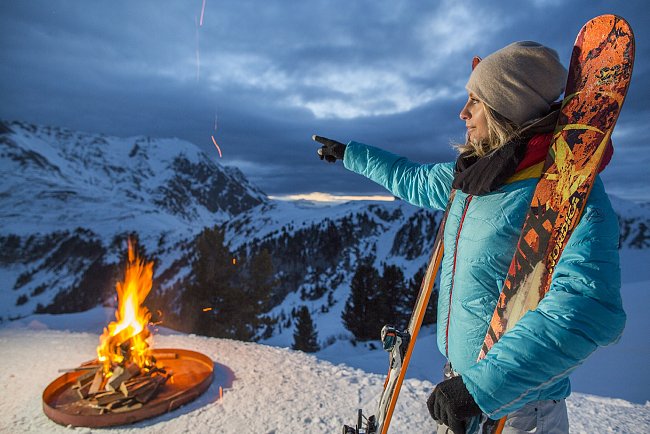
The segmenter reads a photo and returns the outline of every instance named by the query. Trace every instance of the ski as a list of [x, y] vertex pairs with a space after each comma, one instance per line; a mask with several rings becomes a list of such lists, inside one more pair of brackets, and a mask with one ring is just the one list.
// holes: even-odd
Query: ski
[[439, 224], [432, 252], [406, 331], [401, 331], [388, 325], [381, 330], [381, 338], [384, 349], [389, 352], [389, 369], [375, 415], [365, 418], [362, 409], [358, 410], [357, 424], [353, 427], [344, 425], [342, 434], [386, 434], [388, 430], [400, 391], [429, 301], [440, 264], [442, 260], [444, 249], [443, 240], [444, 228], [450, 206], [456, 192], [452, 189], [447, 207]]
[[[484, 358], [496, 342], [530, 310], [534, 310], [549, 289], [554, 269], [582, 214], [625, 98], [631, 77], [635, 50], [633, 33], [629, 25], [623, 18], [613, 15], [601, 15], [587, 22], [579, 32], [572, 53], [564, 99], [550, 149], [544, 164], [542, 175], [534, 193], [508, 273], [479, 355], [479, 360]], [[493, 421], [485, 432], [501, 433], [505, 417], [496, 425]]]

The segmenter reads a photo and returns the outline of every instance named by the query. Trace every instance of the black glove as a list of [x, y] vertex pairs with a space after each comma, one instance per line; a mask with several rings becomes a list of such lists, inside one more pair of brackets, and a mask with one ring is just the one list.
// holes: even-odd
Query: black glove
[[474, 416], [478, 416], [482, 413], [464, 384], [461, 377], [459, 376], [444, 381], [438, 384], [428, 399], [427, 404], [428, 409], [433, 419], [448, 426], [454, 434], [465, 434], [466, 420]]
[[317, 152], [321, 160], [325, 159], [327, 162], [333, 163], [337, 160], [343, 160], [346, 147], [346, 145], [337, 141], [326, 138], [321, 136], [313, 135], [312, 138], [313, 140], [322, 144], [323, 146], [319, 148]]

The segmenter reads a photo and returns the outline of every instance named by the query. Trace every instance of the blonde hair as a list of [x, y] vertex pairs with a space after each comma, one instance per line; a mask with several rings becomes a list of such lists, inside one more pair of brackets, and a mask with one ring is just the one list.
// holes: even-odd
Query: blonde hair
[[488, 136], [487, 140], [480, 142], [474, 141], [467, 139], [464, 144], [457, 144], [453, 145], [460, 154], [467, 153], [471, 156], [483, 157], [500, 148], [510, 141], [518, 137], [520, 127], [516, 124], [498, 113], [482, 101], [478, 101], [483, 105], [484, 112], [486, 117], [488, 132]]

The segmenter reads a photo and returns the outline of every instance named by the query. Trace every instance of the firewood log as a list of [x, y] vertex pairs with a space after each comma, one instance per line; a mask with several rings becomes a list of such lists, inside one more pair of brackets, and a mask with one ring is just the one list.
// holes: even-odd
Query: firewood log
[[139, 402], [135, 401], [135, 402], [115, 408], [111, 408], [111, 412], [116, 413], [120, 413], [135, 410], [143, 407], [143, 404]]
[[113, 390], [111, 391], [119, 390], [120, 386], [123, 382], [128, 380], [132, 377], [140, 373], [140, 368], [134, 363], [130, 363], [123, 367], [119, 366], [113, 370], [113, 375], [109, 379], [106, 386], [107, 390]]
[[99, 392], [101, 388], [101, 386], [104, 380], [104, 377], [102, 369], [98, 369], [95, 374], [93, 380], [89, 389], [88, 392], [89, 395], [93, 395]]
[[124, 400], [129, 399], [119, 392], [112, 392], [109, 394], [105, 395], [98, 398], [96, 397], [90, 401], [94, 403], [99, 406], [106, 406], [116, 401]]
[[98, 368], [94, 368], [91, 370], [89, 370], [78, 377], [75, 383], [72, 387], [75, 388], [81, 388], [92, 382], [95, 376], [96, 372]]
[[161, 386], [165, 383], [167, 379], [161, 376], [154, 376], [153, 379], [153, 387], [147, 388], [149, 389], [144, 392], [136, 395], [136, 398], [139, 402], [146, 403], [155, 396]]

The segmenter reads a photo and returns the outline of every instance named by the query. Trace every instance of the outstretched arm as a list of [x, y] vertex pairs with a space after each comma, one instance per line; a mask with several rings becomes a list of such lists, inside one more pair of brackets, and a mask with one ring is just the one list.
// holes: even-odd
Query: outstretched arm
[[427, 208], [442, 209], [446, 207], [451, 189], [454, 167], [453, 163], [429, 164], [419, 164], [378, 148], [352, 141], [345, 145], [339, 142], [319, 136], [313, 136], [313, 139], [323, 145], [318, 151], [319, 157], [329, 162], [342, 160], [345, 168], [362, 175], [383, 186], [394, 195], [414, 205]]

